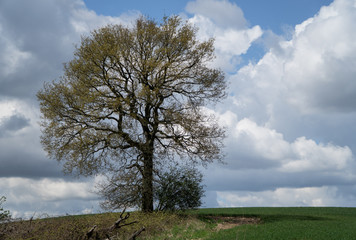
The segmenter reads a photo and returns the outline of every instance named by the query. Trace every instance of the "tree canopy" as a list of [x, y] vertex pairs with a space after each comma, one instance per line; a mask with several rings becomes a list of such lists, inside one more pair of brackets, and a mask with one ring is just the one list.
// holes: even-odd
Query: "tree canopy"
[[164, 18], [160, 23], [145, 17], [138, 18], [133, 26], [111, 25], [92, 31], [90, 35], [82, 37], [80, 46], [76, 47], [73, 59], [64, 65], [64, 73], [60, 78], [44, 85], [37, 95], [42, 113], [42, 144], [50, 157], [63, 162], [64, 172], [88, 176], [109, 171], [128, 172], [130, 179], [139, 185], [141, 206], [144, 211], [153, 211], [153, 177], [158, 166], [168, 160], [183, 158], [196, 162], [208, 163], [222, 158], [221, 150], [224, 131], [218, 124], [214, 116], [203, 111], [205, 105], [218, 102], [225, 96], [226, 83], [222, 71], [212, 68], [210, 63], [214, 57], [213, 39], [198, 41], [196, 34], [198, 29], [176, 16]]

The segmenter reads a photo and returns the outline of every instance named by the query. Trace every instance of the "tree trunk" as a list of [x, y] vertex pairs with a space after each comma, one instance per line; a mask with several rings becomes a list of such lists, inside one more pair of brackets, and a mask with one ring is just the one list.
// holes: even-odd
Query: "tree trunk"
[[151, 212], [154, 210], [153, 207], [153, 150], [152, 152], [145, 154], [144, 159], [143, 181], [142, 196], [142, 211], [147, 212]]

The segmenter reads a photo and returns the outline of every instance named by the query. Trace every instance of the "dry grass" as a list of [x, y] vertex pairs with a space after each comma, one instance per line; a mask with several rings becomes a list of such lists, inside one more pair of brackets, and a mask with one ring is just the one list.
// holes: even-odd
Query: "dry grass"
[[260, 223], [261, 220], [259, 218], [251, 217], [246, 217], [236, 216], [232, 217], [224, 216], [209, 216], [208, 219], [212, 219], [213, 221], [217, 222], [216, 231], [224, 230], [233, 228], [241, 225], [250, 224], [256, 224]]
[[[8, 240], [15, 239], [28, 239], [35, 240], [48, 239], [55, 240], [59, 239], [64, 240], [87, 239], [86, 235], [91, 228], [95, 225], [95, 233], [99, 239], [106, 239], [108, 234], [112, 240], [117, 239], [129, 239], [133, 233], [145, 227], [145, 230], [139, 235], [138, 239], [156, 240], [177, 239], [209, 239], [220, 233], [241, 225], [250, 224], [256, 224], [260, 222], [258, 218], [235, 216], [199, 215], [198, 212], [191, 214], [184, 214], [157, 212], [147, 214], [139, 212], [133, 212], [131, 215], [123, 224], [125, 224], [137, 221], [137, 222], [112, 231], [107, 230], [120, 218], [120, 213], [111, 213], [70, 216], [22, 221], [22, 220], [0, 224], [0, 239], [4, 239]], [[95, 239], [94, 234], [92, 239]]]
[[[96, 228], [101, 235], [100, 237], [103, 238], [104, 234], [103, 230], [108, 229], [117, 221], [120, 216], [120, 213], [106, 213], [104, 214], [69, 216], [53, 218], [30, 220], [22, 220], [0, 224], [0, 239], [31, 239], [46, 240], [50, 239], [55, 240], [59, 239], [63, 240], [68, 239], [84, 239], [88, 231], [96, 224]], [[132, 214], [126, 222], [127, 223], [138, 221], [138, 223], [122, 227], [111, 232], [109, 236], [115, 236], [116, 239], [127, 239], [135, 232], [143, 227], [147, 230], [140, 235], [141, 240], [148, 237], [165, 231], [174, 225], [182, 221], [182, 217], [178, 215], [166, 213], [156, 213], [146, 214], [137, 212]]]

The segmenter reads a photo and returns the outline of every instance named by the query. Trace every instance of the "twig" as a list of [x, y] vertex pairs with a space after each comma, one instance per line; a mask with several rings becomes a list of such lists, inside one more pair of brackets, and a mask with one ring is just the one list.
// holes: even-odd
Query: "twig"
[[[109, 228], [97, 230], [97, 226], [95, 225], [86, 233], [85, 238], [86, 239], [88, 240], [95, 237], [95, 239], [101, 239], [100, 236], [102, 234], [106, 236], [107, 238], [105, 239], [109, 240], [111, 239], [109, 234], [111, 234], [113, 230], [122, 228], [122, 227], [138, 223], [138, 221], [134, 221], [129, 223], [123, 223], [130, 217], [130, 213], [126, 213], [126, 215], [124, 215], [126, 210], [125, 208], [120, 215], [119, 219], [110, 227]], [[135, 240], [138, 235], [142, 233], [141, 232], [145, 231], [145, 226], [138, 231], [133, 234], [129, 239], [131, 240]]]
[[86, 233], [87, 239], [90, 239], [92, 236], [97, 226], [95, 225]]
[[130, 225], [135, 223], [139, 223], [137, 221], [129, 222], [131, 223], [124, 224], [124, 221], [128, 219], [130, 217], [130, 213], [127, 213], [125, 217], [124, 214], [126, 210], [125, 208], [120, 215], [120, 218], [108, 229], [111, 231], [115, 230], [113, 229], [118, 229], [122, 227]]
[[136, 240], [136, 237], [140, 235], [144, 230], [145, 232], [145, 227], [142, 227], [142, 228], [133, 234], [129, 239], [130, 240]]

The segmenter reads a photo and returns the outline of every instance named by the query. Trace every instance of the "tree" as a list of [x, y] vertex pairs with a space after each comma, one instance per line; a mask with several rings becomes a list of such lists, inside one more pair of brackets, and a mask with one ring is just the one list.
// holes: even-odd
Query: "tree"
[[82, 38], [80, 46], [75, 49], [74, 59], [65, 64], [63, 76], [59, 80], [46, 83], [37, 95], [43, 117], [41, 142], [50, 157], [63, 162], [64, 172], [87, 176], [111, 170], [124, 172], [130, 169], [130, 174], [140, 182], [141, 207], [143, 211], [153, 211], [153, 180], [155, 167], [168, 159], [180, 157], [196, 162], [208, 163], [222, 158], [221, 148], [224, 131], [213, 116], [205, 113], [203, 107], [210, 103], [216, 103], [224, 97], [226, 85], [223, 74], [220, 70], [212, 68], [208, 65], [214, 57], [213, 39], [199, 42], [196, 36], [197, 29], [177, 16], [166, 18], [159, 24], [145, 17], [138, 18], [132, 28], [121, 25], [111, 25], [95, 30], [88, 36]]
[[201, 183], [203, 179], [202, 175], [197, 169], [185, 166], [186, 167], [171, 167], [159, 177], [159, 180], [156, 187], [155, 198], [158, 204], [157, 209], [160, 210], [171, 210], [169, 211], [180, 210], [193, 209], [198, 207], [202, 205], [201, 199], [204, 195], [204, 191], [203, 187]]

